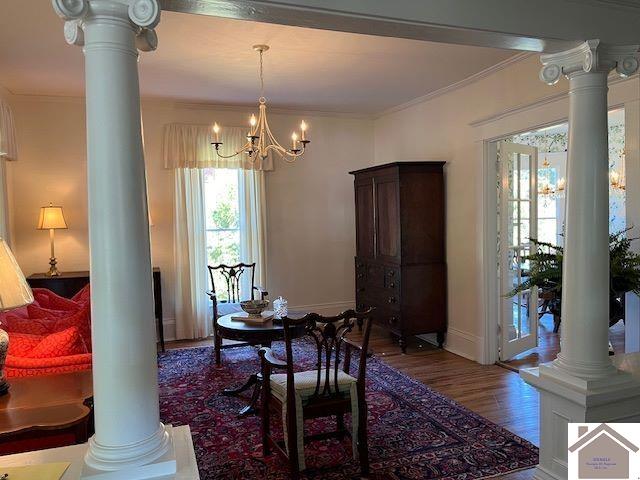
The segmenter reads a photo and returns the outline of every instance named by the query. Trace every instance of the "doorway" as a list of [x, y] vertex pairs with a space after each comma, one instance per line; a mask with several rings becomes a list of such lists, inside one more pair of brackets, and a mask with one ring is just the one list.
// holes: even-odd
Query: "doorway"
[[[498, 263], [497, 267], [499, 316], [498, 363], [513, 370], [532, 367], [555, 359], [560, 347], [561, 317], [554, 306], [559, 301], [551, 290], [529, 285], [530, 254], [538, 252], [557, 253], [563, 245], [567, 158], [568, 124], [562, 123], [504, 138], [496, 142], [497, 162], [497, 213]], [[609, 225], [610, 233], [618, 233], [626, 229], [625, 200], [624, 108], [609, 111], [609, 159], [610, 181], [609, 209], [610, 213]], [[624, 353], [624, 324], [621, 320], [610, 328], [611, 352]]]

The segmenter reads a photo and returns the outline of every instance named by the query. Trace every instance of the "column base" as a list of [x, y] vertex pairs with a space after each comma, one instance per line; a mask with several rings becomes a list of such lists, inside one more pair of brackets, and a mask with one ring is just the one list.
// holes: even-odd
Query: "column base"
[[614, 356], [615, 367], [611, 376], [592, 380], [572, 376], [552, 363], [535, 368], [521, 370], [520, 374], [524, 381], [535, 387], [540, 392], [540, 462], [535, 472], [535, 478], [541, 480], [558, 480], [567, 478], [568, 423], [633, 422], [640, 422], [640, 353]]
[[86, 453], [84, 465], [81, 476], [81, 480], [114, 480], [126, 478], [128, 480], [145, 480], [175, 475], [177, 467], [172, 427], [161, 424], [158, 431], [151, 437], [139, 443], [122, 447], [106, 447], [97, 443], [94, 436], [89, 441], [89, 447]]
[[590, 391], [597, 389], [610, 387], [627, 383], [630, 381], [630, 374], [618, 369], [612, 364], [598, 370], [590, 376], [582, 370], [579, 374], [566, 368], [563, 368], [563, 364], [557, 360], [551, 362], [539, 365], [539, 371], [541, 376], [552, 378], [573, 388]]

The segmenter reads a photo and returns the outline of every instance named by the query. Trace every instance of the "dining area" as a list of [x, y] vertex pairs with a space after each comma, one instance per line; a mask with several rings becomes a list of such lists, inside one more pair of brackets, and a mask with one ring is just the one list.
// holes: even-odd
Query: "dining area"
[[[205, 292], [210, 299], [214, 332], [214, 348], [215, 364], [218, 369], [229, 359], [223, 354], [233, 349], [250, 347], [260, 359], [260, 369], [249, 374], [239, 385], [231, 385], [221, 390], [220, 395], [236, 397], [249, 391], [249, 399], [237, 413], [238, 417], [259, 416], [263, 454], [267, 456], [275, 453], [287, 461], [293, 478], [298, 478], [301, 471], [305, 470], [304, 443], [313, 440], [323, 440], [333, 437], [342, 440], [347, 436], [352, 439], [353, 460], [359, 461], [361, 475], [367, 475], [369, 471], [367, 440], [367, 408], [365, 396], [366, 367], [372, 308], [361, 311], [348, 310], [333, 316], [323, 316], [313, 312], [295, 310], [289, 311], [286, 300], [280, 297], [273, 301], [273, 309], [269, 310], [268, 291], [254, 283], [255, 263], [240, 263], [233, 265], [208, 266], [212, 289]], [[327, 417], [335, 418], [335, 426], [326, 431], [305, 436], [304, 420]], [[293, 350], [306, 350], [314, 360], [309, 370], [300, 370], [302, 353]], [[274, 413], [281, 424], [282, 432], [272, 436], [270, 418]], [[362, 332], [362, 342], [358, 344], [349, 339], [349, 335], [355, 328]], [[249, 287], [250, 299], [242, 300], [243, 285]], [[357, 352], [358, 365], [352, 370], [351, 360]], [[345, 415], [350, 417], [350, 428], [345, 427]], [[251, 278], [249, 285], [244, 278]]]

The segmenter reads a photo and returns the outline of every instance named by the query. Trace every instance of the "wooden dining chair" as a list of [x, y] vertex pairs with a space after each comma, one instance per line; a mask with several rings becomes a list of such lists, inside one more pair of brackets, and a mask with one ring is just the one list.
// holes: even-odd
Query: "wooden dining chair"
[[[208, 267], [211, 283], [211, 290], [206, 292], [212, 302], [215, 360], [217, 365], [221, 364], [222, 337], [218, 328], [217, 320], [224, 315], [243, 312], [240, 306], [240, 300], [254, 300], [256, 292], [260, 295], [260, 299], [265, 300], [268, 295], [267, 291], [260, 286], [255, 285], [255, 263], [246, 264], [242, 262], [234, 265], [228, 265], [222, 264]], [[250, 298], [241, 298], [241, 284], [244, 275], [249, 275], [250, 281], [250, 291], [245, 296]], [[228, 346], [229, 348], [248, 345], [246, 343], [235, 343]], [[216, 287], [215, 277], [223, 284]]]
[[[299, 478], [299, 473], [305, 469], [304, 440], [316, 440], [334, 437], [342, 438], [346, 435], [351, 436], [354, 459], [359, 459], [362, 474], [367, 476], [369, 469], [367, 435], [367, 408], [365, 397], [366, 362], [371, 324], [371, 308], [362, 312], [348, 310], [336, 316], [326, 317], [313, 313], [298, 319], [283, 318], [286, 356], [286, 361], [276, 358], [270, 348], [264, 347], [260, 349], [263, 385], [261, 414], [262, 420], [263, 454], [269, 456], [272, 447], [288, 460], [293, 480]], [[293, 339], [295, 326], [305, 325], [305, 334], [302, 338], [311, 337], [311, 343], [317, 347], [316, 369], [294, 373]], [[337, 430], [308, 436], [304, 436], [304, 420], [335, 415]], [[282, 415], [285, 441], [278, 442], [270, 435], [270, 411], [275, 411]], [[364, 321], [362, 346], [357, 345], [346, 337], [359, 319]], [[360, 351], [357, 378], [349, 375], [353, 348]], [[344, 413], [351, 413], [351, 432], [345, 428]], [[282, 370], [286, 373], [272, 374], [273, 370]]]

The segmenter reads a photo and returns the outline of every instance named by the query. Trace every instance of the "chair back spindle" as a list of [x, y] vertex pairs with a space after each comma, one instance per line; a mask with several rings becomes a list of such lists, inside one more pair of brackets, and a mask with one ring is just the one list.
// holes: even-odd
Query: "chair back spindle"
[[[345, 393], [340, 390], [339, 381], [340, 372], [348, 373], [350, 358], [344, 358], [343, 353], [347, 336], [353, 329], [358, 319], [365, 319], [365, 325], [363, 338], [362, 351], [367, 352], [370, 327], [370, 315], [372, 308], [360, 313], [350, 309], [336, 316], [325, 317], [315, 313], [310, 313], [299, 319], [283, 318], [287, 364], [287, 386], [293, 388], [294, 382], [294, 363], [292, 341], [293, 340], [292, 329], [304, 323], [305, 336], [311, 338], [316, 347], [317, 351], [315, 368], [316, 372], [315, 392], [307, 399], [307, 403], [339, 397], [343, 397]], [[363, 379], [366, 366], [366, 355], [361, 355], [359, 366]], [[291, 395], [295, 394], [292, 389]]]
[[221, 291], [216, 291], [216, 284], [214, 278], [217, 273], [225, 283], [227, 296], [226, 300], [220, 299], [219, 301], [223, 302], [236, 303], [241, 301], [241, 280], [244, 273], [251, 274], [250, 290], [251, 288], [251, 300], [254, 300], [254, 291], [255, 263], [247, 264], [243, 263], [239, 263], [234, 265], [228, 265], [222, 264], [214, 266], [208, 266], [211, 281], [212, 291], [215, 295], [220, 295]]

